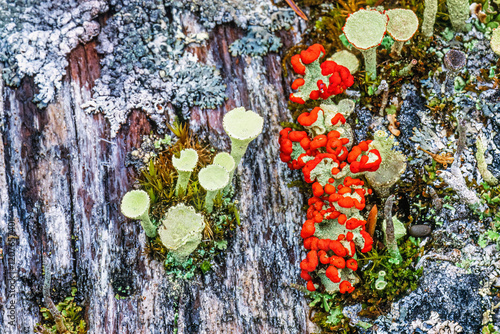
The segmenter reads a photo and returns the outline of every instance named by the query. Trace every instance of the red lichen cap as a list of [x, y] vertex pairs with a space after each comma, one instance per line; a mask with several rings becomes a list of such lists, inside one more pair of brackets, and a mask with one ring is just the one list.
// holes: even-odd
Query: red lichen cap
[[315, 123], [318, 117], [318, 114], [320, 111], [323, 112], [321, 108], [320, 107], [316, 107], [310, 112], [305, 112], [300, 115], [297, 120], [300, 125], [305, 126], [310, 126]]
[[350, 218], [346, 223], [346, 228], [350, 230], [352, 230], [358, 228], [358, 227], [363, 225], [366, 224], [366, 221], [357, 219], [355, 218]]
[[321, 250], [318, 252], [319, 260], [322, 264], [329, 264], [330, 262], [330, 258], [324, 250]]
[[301, 270], [301, 276], [300, 274], [301, 278], [302, 278], [307, 281], [308, 281], [312, 280], [312, 278], [306, 270]]
[[369, 233], [363, 230], [361, 230], [360, 233], [364, 240], [364, 245], [361, 251], [363, 253], [365, 253], [371, 250], [372, 248], [373, 240]]
[[312, 250], [307, 254], [306, 259], [302, 260], [300, 264], [300, 269], [308, 271], [306, 272], [311, 272], [315, 270], [318, 264], [318, 256], [317, 251], [313, 250]]
[[300, 56], [300, 58], [303, 64], [309, 64], [322, 57], [326, 54], [326, 52], [324, 48], [321, 44], [312, 44], [308, 49], [301, 51]]
[[329, 195], [336, 193], [336, 188], [330, 184], [326, 184], [324, 188], [324, 192]]
[[292, 89], [297, 90], [300, 86], [304, 85], [305, 81], [303, 78], [299, 78], [295, 80], [294, 81], [291, 86]]
[[[315, 249], [313, 250], [318, 250], [317, 246], [318, 238], [316, 237], [311, 237], [304, 239], [304, 248], [308, 250]], [[316, 247], [313, 247], [313, 243], [315, 243]]]
[[316, 289], [313, 282], [312, 281], [311, 279], [310, 281], [308, 281], [307, 285], [307, 289], [312, 292], [313, 291], [317, 290]]
[[315, 228], [314, 224], [315, 222], [311, 220], [306, 220], [304, 224], [303, 225], [301, 232], [301, 236], [304, 240], [305, 239], [311, 236], [315, 233]]
[[326, 252], [330, 250], [330, 245], [329, 247], [331, 240], [329, 239], [319, 239], [318, 242], [318, 248]]
[[[380, 154], [378, 150], [374, 149], [368, 151], [368, 146], [371, 141], [366, 141], [360, 143], [352, 148], [351, 151], [348, 155], [347, 160], [350, 164], [350, 169], [352, 173], [358, 173], [368, 171], [376, 171], [379, 167], [382, 159]], [[375, 155], [376, 159], [369, 163], [369, 154]]]
[[293, 69], [296, 73], [301, 75], [305, 75], [306, 68], [301, 61], [301, 57], [299, 53], [291, 57], [291, 62]]
[[348, 254], [347, 249], [342, 245], [340, 241], [336, 240], [332, 240], [330, 243], [330, 248], [337, 256], [344, 257]]
[[327, 136], [325, 135], [319, 135], [315, 137], [314, 137], [312, 141], [310, 143], [310, 148], [313, 150], [320, 149], [318, 148], [325, 147], [327, 144]]
[[343, 257], [335, 256], [335, 255], [330, 258], [330, 264], [334, 265], [336, 268], [341, 269], [345, 268], [346, 263]]
[[356, 260], [351, 258], [346, 261], [346, 267], [354, 271], [357, 271], [358, 267], [358, 264]]
[[346, 292], [351, 293], [356, 289], [351, 285], [352, 284], [348, 281], [345, 280], [340, 283], [339, 288], [340, 293], [345, 294]]
[[[340, 123], [344, 124], [346, 123], [346, 120], [343, 114], [339, 113], [338, 113], [332, 118], [331, 123], [333, 125], [337, 125], [338, 122], [342, 122]], [[348, 143], [348, 140], [349, 139], [345, 138], [347, 141]], [[336, 130], [335, 132], [337, 132]]]
[[289, 97], [290, 101], [293, 102], [301, 104], [304, 104], [305, 102], [302, 98], [294, 96], [294, 95], [292, 92]]
[[314, 182], [312, 186], [313, 194], [314, 196], [319, 197], [323, 195], [324, 194], [324, 190], [323, 188], [319, 182]]
[[333, 161], [337, 161], [335, 154], [321, 153], [316, 156], [313, 160], [308, 161], [302, 170], [304, 177], [305, 181], [309, 183], [313, 183], [315, 181], [311, 179], [311, 172], [323, 159], [328, 158], [332, 159]]
[[288, 138], [293, 142], [300, 142], [305, 138], [307, 138], [307, 133], [304, 131], [292, 131], [288, 133]]
[[341, 279], [339, 275], [338, 270], [335, 266], [331, 265], [326, 269], [326, 273], [325, 274], [332, 282], [337, 283], [341, 281]]

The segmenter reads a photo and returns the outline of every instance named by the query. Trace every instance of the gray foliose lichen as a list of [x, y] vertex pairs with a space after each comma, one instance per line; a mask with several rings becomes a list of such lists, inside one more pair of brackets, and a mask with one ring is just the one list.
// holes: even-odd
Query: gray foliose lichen
[[[218, 24], [233, 22], [239, 27], [248, 31], [248, 35], [230, 45], [232, 55], [248, 55], [261, 56], [280, 47], [282, 42], [273, 32], [279, 29], [288, 29], [296, 18], [292, 10], [276, 7], [270, 0], [238, 2], [227, 0], [206, 1], [112, 0], [94, 0], [82, 2], [71, 0], [54, 4], [40, 0], [0, 0], [0, 60], [3, 64], [3, 78], [9, 86], [19, 86], [24, 76], [33, 76], [39, 90], [34, 99], [41, 109], [53, 101], [60, 86], [68, 64], [67, 57], [77, 45], [86, 43], [97, 36], [98, 42], [97, 51], [103, 56], [101, 74], [93, 89], [93, 99], [84, 103], [81, 108], [90, 113], [103, 113], [111, 125], [111, 137], [115, 136], [121, 125], [125, 123], [128, 115], [132, 109], [144, 110], [159, 127], [160, 132], [165, 129], [166, 111], [174, 109], [183, 118], [189, 117], [190, 109], [195, 106], [205, 109], [213, 109], [222, 104], [226, 98], [226, 88], [219, 71], [185, 49], [192, 43], [202, 44], [208, 37], [208, 31]], [[187, 34], [180, 17], [188, 18], [196, 28], [197, 33]], [[99, 26], [98, 15], [112, 13], [104, 27]], [[197, 18], [189, 17], [192, 11]]]
[[206, 29], [211, 29], [220, 24], [233, 22], [239, 27], [247, 30], [247, 34], [230, 45], [230, 51], [233, 56], [241, 55], [262, 56], [270, 52], [278, 51], [282, 44], [280, 38], [274, 34], [275, 31], [283, 29], [289, 30], [296, 20], [296, 15], [288, 6], [282, 7], [278, 7], [273, 3], [278, 3], [282, 1], [268, 1], [254, 0], [240, 1], [218, 0], [209, 1], [203, 0], [171, 0], [166, 2], [176, 8], [180, 8], [187, 9], [197, 14], [200, 18], [200, 21]]
[[165, 112], [167, 104], [171, 104], [184, 118], [188, 118], [190, 107], [197, 106], [206, 109], [212, 109], [222, 104], [226, 98], [225, 86], [219, 73], [214, 67], [200, 63], [195, 56], [185, 51], [185, 47], [191, 43], [201, 43], [208, 38], [208, 34], [200, 33], [187, 36], [183, 33], [178, 10], [167, 6], [158, 1], [119, 0], [111, 0], [110, 5], [116, 12], [108, 21], [98, 38], [99, 43], [97, 51], [103, 55], [101, 76], [96, 82], [93, 91], [93, 99], [82, 106], [87, 112], [103, 112], [111, 125], [111, 136], [114, 136], [126, 119], [132, 109], [142, 109], [157, 123], [160, 128], [165, 127]]
[[40, 107], [44, 107], [55, 98], [56, 90], [61, 86], [61, 79], [66, 74], [67, 56], [79, 43], [86, 43], [100, 33], [100, 24], [96, 19], [99, 15], [109, 10], [107, 1], [102, 0], [84, 1], [69, 0], [56, 2], [37, 0], [0, 0], [0, 60], [3, 64], [2, 78], [8, 86], [16, 87], [20, 85], [22, 79], [27, 76], [32, 76], [39, 89], [33, 100]]
[[226, 98], [224, 82], [217, 69], [199, 62], [196, 56], [186, 51], [186, 46], [192, 43], [203, 43], [208, 37], [207, 30], [186, 36], [181, 20], [182, 16], [186, 17], [193, 11], [202, 26], [197, 30], [211, 29], [218, 24], [234, 22], [239, 26], [249, 30], [248, 38], [256, 41], [234, 42], [246, 50], [230, 47], [233, 54], [245, 54], [260, 55], [279, 48], [281, 42], [270, 36], [270, 31], [283, 28], [289, 28], [294, 18], [290, 10], [280, 9], [266, 2], [249, 1], [245, 2], [221, 1], [167, 1], [111, 0], [110, 6], [117, 12], [108, 21], [98, 38], [99, 42], [98, 52], [105, 55], [102, 64], [101, 78], [97, 80], [94, 90], [94, 99], [82, 106], [89, 112], [103, 112], [111, 124], [111, 135], [114, 136], [126, 119], [132, 109], [142, 109], [158, 124], [160, 132], [165, 126], [165, 109], [171, 105], [181, 117], [188, 118], [192, 107], [197, 106], [203, 109], [212, 109], [222, 104]]

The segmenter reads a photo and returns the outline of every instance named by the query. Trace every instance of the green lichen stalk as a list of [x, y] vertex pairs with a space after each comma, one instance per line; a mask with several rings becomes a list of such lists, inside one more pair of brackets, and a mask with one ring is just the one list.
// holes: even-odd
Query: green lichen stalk
[[447, 0], [447, 5], [451, 22], [454, 30], [458, 32], [465, 31], [466, 25], [466, 21], [469, 17], [470, 13], [469, 6], [469, 0]]
[[198, 156], [197, 152], [193, 149], [183, 149], [180, 154], [180, 158], [173, 157], [172, 162], [178, 173], [177, 183], [175, 190], [175, 195], [179, 197], [179, 193], [184, 193], [187, 188], [192, 172], [196, 166], [198, 160]]
[[348, 17], [343, 28], [344, 33], [347, 39], [354, 47], [362, 52], [365, 60], [365, 69], [368, 75], [373, 78], [376, 76], [376, 49], [380, 44], [386, 32], [387, 24], [388, 20], [387, 15], [381, 13], [376, 10], [369, 10], [361, 9]]
[[400, 55], [403, 47], [404, 46], [404, 42], [396, 41], [394, 41], [394, 43], [391, 48], [391, 52], [396, 53], [394, 54]]
[[157, 229], [155, 225], [150, 221], [149, 214], [150, 199], [148, 195], [145, 191], [141, 190], [134, 190], [126, 193], [122, 200], [121, 207], [121, 211], [123, 215], [131, 219], [137, 220], [141, 220], [141, 225], [144, 229], [147, 236], [151, 238], [155, 237], [157, 233]]
[[498, 184], [498, 180], [487, 168], [487, 164], [485, 160], [485, 148], [482, 139], [479, 137], [476, 142], [476, 149], [477, 147], [476, 156], [477, 164], [479, 171], [483, 178], [488, 184], [492, 185], [496, 185]]
[[231, 183], [236, 166], [238, 166], [242, 158], [245, 153], [250, 142], [256, 138], [262, 131], [263, 127], [263, 118], [256, 113], [250, 110], [246, 111], [244, 107], [240, 107], [232, 110], [225, 115], [223, 121], [223, 125], [224, 129], [230, 138], [231, 140], [231, 155], [234, 159], [235, 167], [230, 173], [229, 183]]
[[424, 36], [428, 38], [432, 37], [432, 36], [434, 32], [434, 27], [438, 6], [438, 0], [425, 0], [425, 7], [423, 15], [423, 20], [422, 27], [421, 31]]
[[362, 55], [363, 54], [366, 73], [371, 77], [373, 78], [376, 76], [377, 68], [376, 70], [377, 64], [377, 59], [376, 48], [372, 48], [370, 49], [361, 51]]
[[200, 184], [207, 192], [205, 200], [205, 207], [210, 214], [213, 210], [213, 202], [219, 191], [223, 189], [228, 184], [230, 175], [228, 171], [225, 168], [218, 165], [211, 165], [204, 168], [199, 172], [198, 177]]

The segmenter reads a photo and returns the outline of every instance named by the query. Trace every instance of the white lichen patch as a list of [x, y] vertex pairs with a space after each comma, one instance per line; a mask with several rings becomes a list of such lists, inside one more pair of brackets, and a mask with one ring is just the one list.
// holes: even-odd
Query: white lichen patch
[[[111, 124], [111, 137], [115, 136], [121, 125], [124, 124], [131, 110], [135, 109], [144, 110], [161, 129], [165, 129], [166, 114], [167, 108], [174, 109], [187, 118], [191, 107], [196, 106], [206, 109], [214, 108], [222, 104], [226, 98], [225, 87], [217, 68], [203, 64], [196, 56], [185, 51], [186, 46], [193, 43], [203, 43], [207, 38], [207, 31], [198, 31], [187, 35], [183, 33], [184, 28], [181, 23], [181, 11], [153, 1], [136, 1], [111, 1], [118, 13], [109, 19], [98, 39], [99, 43], [97, 51], [103, 55], [101, 76], [95, 83], [92, 101], [87, 101], [82, 107], [88, 112], [93, 113], [102, 112]], [[172, 12], [172, 19], [166, 14]]]
[[414, 330], [419, 329], [424, 332], [430, 334], [448, 334], [463, 333], [463, 328], [458, 323], [448, 320], [442, 321], [438, 313], [432, 310], [430, 318], [426, 322], [418, 319], [411, 323], [411, 328]]
[[33, 100], [42, 108], [55, 99], [56, 91], [60, 88], [62, 77], [66, 74], [67, 56], [78, 44], [88, 42], [100, 32], [100, 24], [96, 21], [97, 16], [108, 10], [108, 3], [103, 0], [96, 0], [83, 2], [74, 0], [56, 2], [56, 3], [40, 1], [15, 2], [2, 0], [0, 4], [0, 60], [4, 63], [5, 67], [2, 72], [2, 76], [8, 86], [18, 87], [25, 76], [34, 76], [34, 80], [40, 90]]
[[239, 27], [247, 30], [247, 35], [229, 45], [232, 56], [243, 55], [262, 56], [270, 52], [276, 52], [282, 45], [280, 38], [274, 34], [275, 31], [283, 29], [289, 30], [296, 20], [296, 14], [287, 6], [276, 6], [273, 1], [248, 0], [246, 1], [214, 0], [210, 1], [202, 0], [189, 0], [185, 1], [173, 0], [169, 0], [166, 5], [171, 5], [176, 8], [188, 9], [196, 14], [200, 17], [200, 21], [206, 28], [211, 29], [220, 24], [233, 22]]

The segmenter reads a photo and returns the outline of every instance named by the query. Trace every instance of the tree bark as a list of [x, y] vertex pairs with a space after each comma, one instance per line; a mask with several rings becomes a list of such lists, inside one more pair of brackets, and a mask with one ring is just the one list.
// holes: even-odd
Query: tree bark
[[[103, 116], [86, 114], [79, 106], [90, 99], [93, 82], [99, 77], [99, 60], [94, 41], [76, 48], [70, 55], [68, 71], [56, 101], [41, 111], [31, 102], [36, 90], [33, 80], [25, 79], [17, 90], [1, 85], [0, 122], [0, 247], [4, 250], [0, 269], [1, 333], [31, 333], [41, 317], [43, 275], [42, 254], [46, 252], [52, 264], [52, 297], [56, 303], [68, 296], [72, 282], [76, 282], [78, 303], [83, 306], [89, 333], [173, 333], [177, 327], [179, 333], [305, 333], [311, 331], [307, 303], [302, 294], [288, 286], [299, 281], [301, 251], [299, 233], [304, 214], [301, 210], [302, 196], [296, 189], [287, 187], [291, 173], [279, 159], [277, 140], [281, 122], [291, 119], [287, 107], [289, 80], [282, 75], [280, 55], [271, 54], [262, 58], [232, 57], [227, 47], [243, 33], [231, 26], [219, 26], [211, 32], [208, 45], [190, 50], [203, 59], [211, 59], [226, 81], [228, 99], [223, 107], [215, 110], [192, 109], [190, 127], [202, 140], [207, 139], [215, 147], [229, 151], [229, 140], [222, 128], [222, 116], [234, 107], [243, 106], [262, 115], [265, 120], [264, 131], [251, 145], [236, 172], [237, 180], [236, 198], [240, 204], [241, 223], [223, 256], [217, 258], [211, 272], [178, 284], [165, 274], [162, 264], [143, 254], [146, 240], [139, 223], [128, 220], [120, 214], [119, 203], [126, 191], [130, 189], [136, 175], [133, 169], [124, 167], [126, 153], [140, 145], [141, 137], [155, 128], [142, 111], [134, 111], [115, 139], [110, 137], [109, 126]], [[111, 284], [118, 280], [132, 288], [132, 296], [117, 300]], [[283, 32], [284, 51], [293, 44], [293, 32]], [[10, 304], [15, 311], [15, 320], [9, 318]], [[16, 283], [14, 295], [8, 294], [12, 283]]]

